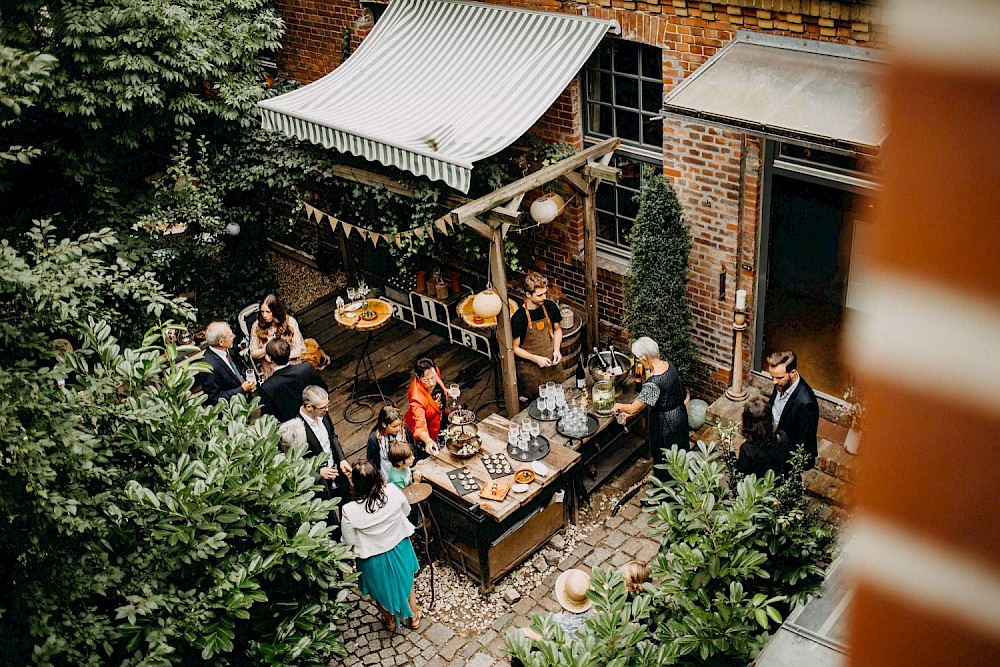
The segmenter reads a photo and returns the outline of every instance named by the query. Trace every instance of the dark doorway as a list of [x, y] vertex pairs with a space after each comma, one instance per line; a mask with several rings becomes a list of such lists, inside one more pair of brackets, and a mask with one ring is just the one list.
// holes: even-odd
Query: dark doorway
[[843, 189], [776, 173], [771, 178], [767, 279], [762, 348], [765, 356], [772, 351], [790, 349], [798, 354], [800, 371], [813, 388], [831, 396], [842, 397], [849, 380], [841, 358], [841, 335], [847, 297], [851, 250], [850, 214], [856, 196]]

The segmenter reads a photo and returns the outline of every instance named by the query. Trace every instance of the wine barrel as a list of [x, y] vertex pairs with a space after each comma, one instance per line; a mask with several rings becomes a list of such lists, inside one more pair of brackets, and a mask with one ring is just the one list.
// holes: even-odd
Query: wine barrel
[[582, 350], [583, 341], [584, 321], [581, 313], [574, 308], [574, 326], [569, 329], [564, 329], [560, 349], [562, 356], [561, 366], [564, 372], [564, 378], [567, 379], [574, 376], [576, 369]]

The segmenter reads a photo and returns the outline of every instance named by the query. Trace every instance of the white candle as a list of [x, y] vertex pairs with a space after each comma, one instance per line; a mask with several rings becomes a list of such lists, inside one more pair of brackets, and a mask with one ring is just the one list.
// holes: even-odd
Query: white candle
[[736, 290], [736, 300], [735, 307], [737, 310], [741, 310], [745, 309], [746, 305], [746, 290]]

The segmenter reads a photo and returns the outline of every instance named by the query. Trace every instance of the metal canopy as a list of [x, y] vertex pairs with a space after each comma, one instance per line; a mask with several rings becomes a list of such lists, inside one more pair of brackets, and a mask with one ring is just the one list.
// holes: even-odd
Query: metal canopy
[[876, 81], [882, 70], [877, 51], [836, 44], [739, 31], [737, 37], [667, 95], [663, 110], [665, 114], [692, 118], [784, 139], [798, 140], [847, 151], [876, 154], [888, 132], [879, 114]]
[[263, 129], [273, 130], [444, 182], [467, 193], [473, 163], [506, 148], [535, 123], [570, 83], [607, 31], [618, 27], [614, 21], [553, 12], [533, 11], [458, 0], [393, 0], [368, 37], [347, 61], [322, 79], [280, 96], [260, 102]]

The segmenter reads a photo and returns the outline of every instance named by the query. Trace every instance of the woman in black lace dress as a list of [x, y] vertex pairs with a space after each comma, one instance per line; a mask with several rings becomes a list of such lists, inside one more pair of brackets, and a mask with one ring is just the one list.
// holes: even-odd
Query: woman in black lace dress
[[[686, 396], [675, 366], [665, 359], [661, 359], [658, 344], [649, 337], [641, 337], [634, 342], [631, 349], [633, 354], [649, 372], [640, 392], [632, 402], [627, 404], [615, 403], [614, 410], [616, 417], [622, 413], [627, 420], [640, 412], [644, 407], [649, 406], [650, 441], [655, 466], [663, 462], [663, 449], [669, 449], [674, 445], [684, 449], [689, 448], [689, 435]], [[670, 479], [665, 470], [654, 468], [654, 474], [660, 479]]]

